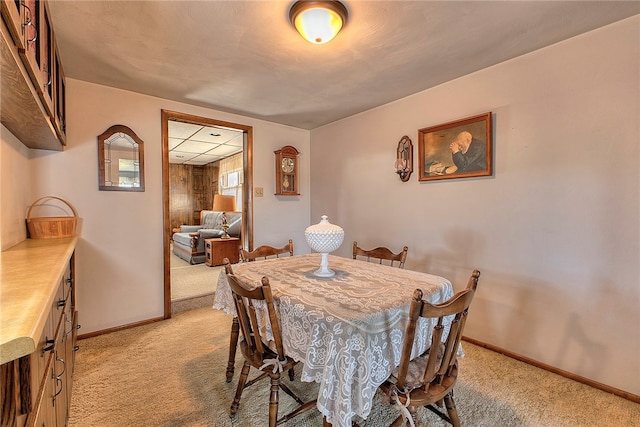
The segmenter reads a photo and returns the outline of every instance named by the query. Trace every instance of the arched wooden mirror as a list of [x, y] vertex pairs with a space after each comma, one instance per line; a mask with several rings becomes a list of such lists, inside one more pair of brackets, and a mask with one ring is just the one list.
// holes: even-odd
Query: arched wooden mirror
[[129, 127], [122, 125], [113, 125], [97, 137], [98, 145], [99, 190], [108, 191], [132, 191], [141, 192], [145, 191], [144, 174], [144, 143]]
[[[162, 110], [163, 192], [164, 232], [164, 318], [170, 318], [172, 307], [172, 280], [171, 257], [176, 254], [174, 233], [181, 232], [176, 227], [175, 219], [181, 217], [180, 210], [183, 206], [185, 199], [193, 199], [187, 204], [190, 211], [181, 224], [201, 224], [200, 209], [207, 210], [212, 208], [214, 192], [222, 195], [228, 193], [213, 191], [219, 184], [227, 190], [233, 181], [240, 184], [242, 190], [236, 194], [237, 211], [241, 211], [241, 227], [240, 244], [247, 250], [253, 250], [253, 127], [184, 113]], [[221, 169], [227, 170], [226, 166], [222, 166], [222, 158], [216, 167], [207, 162], [219, 162], [209, 157], [220, 156], [227, 160], [239, 154], [242, 159], [240, 171], [228, 174], [220, 173]], [[242, 153], [228, 152], [224, 154], [226, 144], [217, 147], [220, 138], [224, 138], [229, 132], [240, 137]], [[208, 166], [213, 166], [218, 172], [217, 177], [221, 178], [216, 186], [209, 187], [204, 179], [196, 179], [196, 169], [203, 169], [202, 177], [208, 176]], [[204, 186], [196, 185], [191, 186], [192, 191], [181, 195], [178, 187], [190, 188], [189, 182], [203, 182]], [[180, 162], [193, 165], [191, 175], [187, 175]], [[200, 146], [201, 154], [195, 154], [195, 146]], [[201, 192], [211, 191], [201, 198], [197, 196]], [[193, 258], [193, 262], [204, 263], [204, 260], [197, 261]], [[203, 143], [211, 146], [202, 148]], [[188, 215], [193, 222], [189, 223]], [[236, 169], [234, 165], [229, 171]]]

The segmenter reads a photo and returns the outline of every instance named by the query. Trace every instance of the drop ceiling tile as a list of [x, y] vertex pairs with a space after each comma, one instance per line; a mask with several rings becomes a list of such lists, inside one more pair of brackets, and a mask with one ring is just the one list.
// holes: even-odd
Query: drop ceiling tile
[[188, 123], [179, 122], [171, 120], [168, 123], [168, 132], [171, 137], [186, 139], [200, 131], [204, 126]]
[[212, 155], [215, 155], [221, 157], [226, 157], [237, 153], [242, 151], [242, 147], [238, 147], [227, 145], [221, 145], [206, 153]]
[[215, 143], [221, 144], [231, 140], [237, 137], [239, 133], [230, 130], [217, 128], [213, 127], [204, 127], [189, 139], [196, 141]]
[[183, 163], [195, 157], [198, 154], [182, 152], [170, 151], [169, 154], [169, 162], [172, 163]]
[[210, 143], [193, 141], [189, 140], [181, 144], [179, 148], [182, 152], [196, 153], [200, 154], [201, 153], [205, 153], [215, 148], [219, 145]]
[[172, 150], [179, 146], [184, 140], [183, 138], [177, 138], [169, 137], [168, 141], [169, 145], [169, 149]]
[[226, 142], [225, 145], [229, 145], [242, 148], [243, 147], [244, 139], [242, 134], [238, 135], [234, 138]]
[[221, 157], [219, 156], [215, 156], [203, 154], [193, 158], [186, 162], [185, 163], [185, 164], [196, 165], [205, 165], [212, 162], [219, 160]]

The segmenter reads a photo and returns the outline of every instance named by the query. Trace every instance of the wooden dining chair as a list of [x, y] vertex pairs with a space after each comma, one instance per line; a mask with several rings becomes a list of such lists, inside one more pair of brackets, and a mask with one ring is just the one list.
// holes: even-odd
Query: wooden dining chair
[[[440, 304], [432, 304], [423, 300], [423, 293], [419, 288], [414, 291], [410, 306], [409, 319], [403, 342], [400, 364], [380, 387], [394, 405], [401, 411], [400, 415], [390, 426], [397, 427], [409, 422], [408, 417], [411, 417], [415, 426], [415, 415], [418, 408], [424, 406], [452, 425], [458, 427], [460, 424], [453, 396], [453, 391], [458, 375], [457, 353], [465, 324], [469, 307], [475, 294], [480, 274], [479, 270], [474, 270], [465, 289], [457, 293], [447, 301]], [[430, 320], [434, 326], [432, 331], [430, 344], [426, 352], [412, 360], [410, 360], [418, 321], [421, 317]], [[443, 400], [446, 407], [446, 414], [441, 409]], [[453, 316], [450, 323], [445, 319], [449, 316]]]
[[[244, 358], [244, 364], [239, 379], [235, 396], [229, 414], [234, 417], [238, 409], [243, 390], [266, 376], [270, 376], [269, 419], [269, 427], [274, 427], [314, 407], [317, 401], [303, 402], [290, 388], [281, 381], [281, 373], [292, 371], [297, 362], [285, 354], [282, 340], [281, 323], [279, 314], [275, 307], [268, 277], [262, 277], [261, 286], [253, 287], [232, 274], [227, 274], [227, 279], [231, 289], [242, 335], [239, 345]], [[298, 404], [297, 408], [278, 419], [279, 388], [292, 397]], [[267, 323], [264, 330], [270, 329], [273, 335], [272, 348], [268, 344], [267, 336], [263, 336], [258, 320], [259, 315], [255, 301], [261, 301], [266, 307], [268, 316], [262, 321]], [[262, 372], [259, 377], [251, 381], [247, 382], [248, 375], [252, 367]]]
[[361, 248], [357, 245], [357, 241], [353, 241], [353, 259], [360, 259], [357, 257], [366, 257], [366, 261], [378, 260], [379, 264], [383, 264], [383, 261], [388, 261], [392, 267], [397, 261], [397, 267], [403, 268], [407, 257], [408, 247], [404, 246], [401, 252], [394, 254], [392, 251], [385, 247], [380, 247], [370, 250], [366, 250]]
[[[226, 382], [228, 383], [232, 381], [235, 368], [235, 361], [238, 339], [239, 341], [239, 333], [240, 329], [239, 324], [237, 317], [233, 317], [232, 321], [230, 337], [230, 342], [228, 358], [228, 362], [226, 370]], [[233, 269], [229, 259], [224, 257], [223, 262], [226, 276], [233, 275]]]
[[[273, 256], [277, 258], [281, 255], [288, 253], [290, 257], [293, 256], [293, 242], [290, 238], [287, 244], [280, 248], [268, 245], [262, 245], [252, 251], [246, 251], [241, 247], [239, 250], [239, 258], [241, 262], [250, 262], [259, 259], [267, 259]], [[237, 344], [239, 337], [239, 328], [237, 319], [233, 319], [230, 340], [229, 356], [226, 374], [226, 382], [231, 382], [232, 380], [235, 368], [235, 359]], [[226, 274], [233, 274], [231, 265], [226, 258], [223, 261]]]
[[266, 259], [273, 256], [278, 257], [283, 254], [287, 253], [291, 256], [293, 256], [293, 242], [290, 238], [287, 244], [280, 248], [275, 247], [268, 245], [263, 245], [259, 247], [252, 251], [247, 251], [240, 247], [240, 260], [243, 262], [254, 261], [259, 258]]

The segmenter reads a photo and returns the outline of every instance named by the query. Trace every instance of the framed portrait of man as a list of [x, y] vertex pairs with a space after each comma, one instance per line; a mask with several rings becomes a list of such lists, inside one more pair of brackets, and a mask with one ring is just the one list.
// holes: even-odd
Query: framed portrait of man
[[419, 181], [426, 181], [459, 178], [489, 176], [493, 175], [492, 154], [492, 113], [488, 112], [479, 115], [435, 126], [419, 129], [418, 150]]

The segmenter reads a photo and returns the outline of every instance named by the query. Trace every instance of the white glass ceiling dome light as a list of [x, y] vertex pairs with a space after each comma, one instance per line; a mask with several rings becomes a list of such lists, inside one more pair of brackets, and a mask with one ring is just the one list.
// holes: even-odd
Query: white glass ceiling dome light
[[289, 16], [291, 22], [302, 37], [314, 44], [323, 44], [328, 42], [334, 38], [346, 23], [348, 13], [346, 8], [340, 1], [311, 1], [299, 0], [294, 3], [290, 9]]

